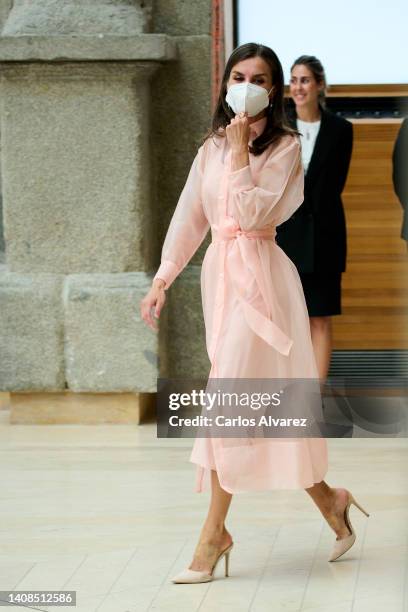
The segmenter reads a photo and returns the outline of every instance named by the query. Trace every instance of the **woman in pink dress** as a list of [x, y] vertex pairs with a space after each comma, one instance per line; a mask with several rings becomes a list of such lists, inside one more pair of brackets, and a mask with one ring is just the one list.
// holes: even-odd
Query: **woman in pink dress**
[[[226, 65], [211, 131], [198, 151], [171, 221], [163, 246], [161, 264], [153, 280], [152, 287], [141, 303], [141, 317], [152, 329], [158, 330], [154, 317], [158, 318], [165, 301], [165, 292], [190, 260], [211, 228], [212, 238], [202, 265], [201, 284], [207, 348], [211, 364], [210, 379], [273, 378], [318, 378], [311, 339], [307, 308], [297, 268], [275, 242], [276, 226], [286, 221], [302, 203], [304, 178], [298, 133], [287, 125], [284, 115], [284, 84], [282, 67], [276, 54], [266, 46], [250, 43], [234, 50]], [[196, 491], [201, 492], [211, 486], [210, 506], [191, 565], [171, 580], [180, 583], [192, 583], [212, 580], [217, 562], [224, 556], [228, 576], [228, 560], [233, 541], [224, 524], [232, 495], [243, 491], [305, 488], [337, 536], [329, 561], [336, 559], [353, 545], [355, 534], [348, 517], [350, 503], [357, 505], [349, 490], [329, 487], [323, 480], [328, 470], [327, 443], [326, 438], [272, 438], [231, 443], [231, 439], [196, 437], [190, 459], [196, 466]]]

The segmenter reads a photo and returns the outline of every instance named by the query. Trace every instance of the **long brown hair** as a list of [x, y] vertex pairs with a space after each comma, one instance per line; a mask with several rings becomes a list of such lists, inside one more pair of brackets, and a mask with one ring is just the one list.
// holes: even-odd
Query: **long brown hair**
[[260, 57], [269, 65], [271, 71], [272, 83], [274, 87], [273, 106], [268, 106], [266, 110], [267, 123], [263, 132], [253, 142], [249, 149], [252, 154], [259, 155], [271, 144], [288, 134], [294, 135], [299, 133], [290, 127], [287, 121], [284, 106], [284, 77], [281, 63], [275, 52], [267, 46], [255, 43], [246, 43], [236, 48], [232, 53], [227, 62], [221, 84], [218, 100], [213, 115], [211, 128], [203, 140], [215, 136], [225, 136], [225, 129], [235, 114], [226, 102], [227, 84], [233, 67], [238, 63], [249, 58]]

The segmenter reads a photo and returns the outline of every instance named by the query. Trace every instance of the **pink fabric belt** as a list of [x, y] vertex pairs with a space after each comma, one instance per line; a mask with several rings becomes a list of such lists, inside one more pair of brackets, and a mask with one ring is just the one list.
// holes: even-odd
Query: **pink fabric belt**
[[[276, 235], [276, 227], [272, 226], [250, 231], [242, 230], [233, 217], [227, 216], [222, 218], [221, 224], [211, 226], [213, 242], [220, 243], [221, 258], [219, 280], [216, 295], [214, 325], [211, 343], [209, 351], [211, 361], [214, 362], [219, 334], [221, 327], [224, 303], [224, 291], [225, 287], [224, 278], [226, 271], [231, 279], [235, 290], [243, 308], [243, 312], [247, 323], [254, 332], [283, 355], [288, 355], [293, 342], [271, 319], [267, 288], [267, 284], [273, 283], [271, 278], [265, 279], [259, 253], [257, 240], [274, 240]], [[227, 244], [233, 240], [237, 242], [227, 252]], [[261, 301], [261, 311], [251, 303], [259, 306]], [[256, 288], [254, 296], [254, 277], [256, 282]]]
[[221, 226], [213, 225], [211, 228], [213, 242], [220, 240], [231, 240], [242, 236], [248, 239], [265, 239], [274, 240], [276, 235], [276, 228], [274, 227], [248, 231], [243, 230], [236, 224], [235, 220], [227, 217]]

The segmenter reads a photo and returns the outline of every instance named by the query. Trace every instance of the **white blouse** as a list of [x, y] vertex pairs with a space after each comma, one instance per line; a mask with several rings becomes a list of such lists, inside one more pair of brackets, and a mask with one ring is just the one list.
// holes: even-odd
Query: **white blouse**
[[297, 128], [301, 135], [301, 150], [302, 162], [305, 174], [306, 174], [313, 152], [317, 136], [320, 128], [321, 120], [314, 122], [308, 122], [297, 119]]

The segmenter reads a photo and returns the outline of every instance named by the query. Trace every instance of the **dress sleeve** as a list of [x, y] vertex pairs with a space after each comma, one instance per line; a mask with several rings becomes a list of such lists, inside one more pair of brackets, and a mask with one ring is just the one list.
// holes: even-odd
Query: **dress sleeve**
[[272, 152], [266, 161], [255, 182], [251, 169], [249, 165], [229, 174], [232, 205], [231, 211], [233, 216], [243, 230], [248, 231], [261, 228], [270, 224], [279, 225], [288, 219], [302, 203], [304, 198], [304, 176], [303, 167], [301, 162], [300, 145], [298, 138], [290, 136], [277, 150]]
[[163, 279], [167, 290], [190, 260], [204, 239], [209, 229], [209, 224], [203, 209], [201, 197], [201, 189], [204, 159], [204, 144], [199, 149], [190, 169], [188, 177], [179, 199], [168, 228], [162, 249], [161, 264], [153, 279]]

